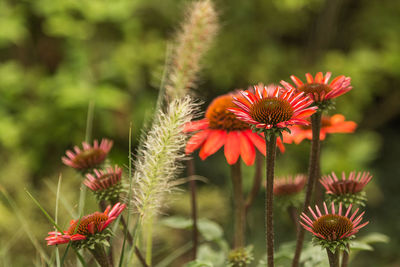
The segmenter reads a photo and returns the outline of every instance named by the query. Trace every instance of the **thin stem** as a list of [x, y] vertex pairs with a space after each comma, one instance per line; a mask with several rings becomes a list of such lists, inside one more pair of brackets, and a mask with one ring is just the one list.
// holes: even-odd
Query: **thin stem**
[[88, 110], [86, 124], [85, 138], [85, 142], [89, 143], [91, 141], [93, 124], [94, 112], [94, 101], [90, 101], [88, 105]]
[[[303, 207], [303, 212], [306, 212], [306, 210], [310, 204], [314, 186], [316, 180], [318, 175], [319, 169], [318, 165], [320, 156], [320, 139], [321, 117], [321, 113], [322, 112], [318, 111], [311, 116], [312, 136], [311, 150], [310, 154], [309, 165], [309, 174], [304, 204]], [[298, 232], [295, 253], [292, 264], [292, 267], [298, 267], [301, 253], [304, 241], [305, 232], [303, 227], [301, 227]]]
[[296, 229], [296, 234], [299, 230], [299, 217], [296, 207], [295, 207], [291, 205], [291, 206], [288, 207], [287, 210], [292, 221]]
[[[197, 216], [197, 198], [196, 181], [192, 179], [189, 181], [189, 185], [191, 193], [191, 212], [193, 225], [192, 230], [192, 240], [193, 244], [192, 251], [192, 260], [195, 260], [197, 256], [198, 238]], [[194, 159], [189, 159], [187, 162], [187, 174], [189, 177], [194, 175], [195, 173]]]
[[120, 221], [123, 227], [124, 231], [125, 234], [129, 244], [132, 246], [133, 244], [133, 239], [131, 233], [129, 231], [127, 223], [125, 220], [125, 219], [121, 214], [120, 219]]
[[141, 263], [143, 267], [149, 267], [149, 266], [146, 262], [143, 256], [137, 246], [135, 246], [135, 253], [137, 257]]
[[268, 138], [267, 133], [265, 134], [266, 140], [266, 148], [267, 152], [266, 161], [266, 191], [265, 204], [266, 212], [265, 210], [266, 232], [267, 256], [267, 267], [274, 267], [274, 242], [273, 219], [273, 187], [274, 173], [276, 154], [276, 137], [273, 133], [269, 137], [269, 141]]
[[153, 228], [153, 217], [150, 217], [146, 223], [146, 262], [150, 267], [152, 264], [152, 246]]
[[327, 251], [330, 267], [339, 267], [339, 253], [337, 251], [334, 253], [332, 253], [327, 247], [326, 251]]
[[343, 252], [342, 265], [340, 266], [345, 267], [349, 266], [348, 265], [349, 259], [350, 248], [348, 243], [347, 245], [347, 250], [344, 250]]
[[253, 184], [252, 188], [247, 198], [245, 206], [246, 215], [251, 205], [253, 204], [254, 200], [258, 194], [261, 186], [262, 178], [262, 160], [263, 156], [260, 152], [256, 151], [255, 173], [254, 175]]
[[89, 249], [89, 250], [101, 267], [111, 267], [113, 266], [109, 259], [103, 246], [101, 245], [95, 245], [95, 248], [93, 249]]
[[239, 248], [244, 247], [245, 237], [245, 224], [244, 201], [242, 184], [241, 167], [239, 159], [235, 164], [231, 165], [231, 175], [233, 187], [233, 195], [235, 220], [234, 235], [234, 243], [233, 248]]

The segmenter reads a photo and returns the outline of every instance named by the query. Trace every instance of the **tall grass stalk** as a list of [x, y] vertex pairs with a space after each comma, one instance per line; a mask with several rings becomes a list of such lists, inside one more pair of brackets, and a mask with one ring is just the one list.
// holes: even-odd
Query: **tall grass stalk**
[[[58, 222], [58, 217], [59, 199], [60, 192], [62, 177], [61, 173], [59, 176], [57, 188], [56, 197], [55, 215], [55, 220], [54, 218], [56, 225]], [[55, 255], [56, 253], [56, 265], [57, 267], [61, 266], [60, 263], [60, 258], [58, 246], [56, 246]]]
[[196, 78], [201, 66], [200, 61], [203, 56], [210, 46], [218, 29], [217, 16], [214, 6], [211, 0], [204, 0], [191, 3], [187, 10], [186, 18], [182, 24], [181, 29], [178, 33], [176, 39], [172, 57], [170, 64], [169, 72], [166, 87], [167, 95], [172, 98], [181, 97], [187, 94], [189, 89], [193, 88]]

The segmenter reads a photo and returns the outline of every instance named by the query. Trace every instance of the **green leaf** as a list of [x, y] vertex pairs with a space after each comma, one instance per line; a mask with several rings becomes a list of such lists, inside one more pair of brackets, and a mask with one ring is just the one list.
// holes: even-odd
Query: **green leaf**
[[388, 243], [390, 240], [391, 239], [387, 236], [383, 234], [377, 232], [373, 232], [366, 235], [361, 238], [359, 238], [359, 242], [368, 243], [366, 244], [379, 243]]
[[358, 241], [352, 241], [350, 245], [352, 251], [353, 250], [369, 251], [373, 251], [374, 250], [373, 247], [366, 243]]
[[215, 240], [220, 239], [223, 237], [223, 231], [221, 227], [216, 223], [210, 220], [203, 218], [198, 221], [198, 227], [199, 231], [202, 235], [207, 241], [211, 241]]

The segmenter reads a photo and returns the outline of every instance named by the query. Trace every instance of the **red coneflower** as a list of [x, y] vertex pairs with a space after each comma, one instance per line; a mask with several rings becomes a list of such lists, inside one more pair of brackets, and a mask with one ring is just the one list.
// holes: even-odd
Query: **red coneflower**
[[274, 179], [274, 186], [273, 191], [274, 195], [279, 196], [286, 196], [296, 194], [302, 191], [306, 183], [306, 176], [301, 174], [300, 174], [298, 175], [297, 175], [293, 178], [292, 176]]
[[330, 175], [323, 176], [319, 181], [326, 190], [326, 194], [328, 194], [329, 200], [337, 202], [342, 202], [346, 205], [354, 204], [365, 205], [366, 198], [364, 192], [362, 192], [363, 188], [371, 181], [372, 177], [369, 172], [358, 172], [352, 171], [347, 178], [344, 172], [342, 174], [342, 179], [338, 179], [338, 178], [334, 172]]
[[66, 165], [79, 170], [86, 170], [94, 168], [101, 164], [106, 158], [113, 144], [113, 141], [106, 139], [102, 139], [100, 145], [99, 145], [97, 140], [94, 140], [93, 146], [89, 145], [88, 143], [84, 142], [82, 144], [83, 149], [81, 150], [78, 146], [74, 146], [75, 153], [70, 150], [66, 150], [66, 156], [62, 157], [62, 162]]
[[344, 94], [352, 89], [350, 85], [351, 81], [351, 77], [346, 77], [343, 75], [337, 77], [333, 79], [331, 83], [327, 84], [331, 76], [331, 72], [327, 72], [325, 77], [322, 72], [318, 72], [315, 77], [315, 78], [309, 73], [306, 74], [306, 83], [303, 83], [300, 79], [293, 75], [290, 77], [297, 87], [297, 88], [286, 82], [282, 80], [281, 83], [286, 89], [290, 90], [295, 89], [300, 92], [304, 92], [305, 94], [309, 96], [316, 102], [322, 102], [326, 100], [332, 99]]
[[318, 238], [329, 241], [336, 241], [348, 238], [355, 234], [360, 229], [370, 222], [367, 222], [360, 224], [363, 218], [364, 212], [362, 212], [357, 218], [356, 215], [359, 209], [356, 209], [350, 217], [350, 212], [353, 205], [348, 206], [346, 213], [342, 216], [342, 203], [339, 204], [339, 208], [336, 215], [335, 207], [333, 201], [331, 204], [331, 212], [329, 213], [326, 203], [323, 203], [325, 214], [323, 215], [319, 210], [318, 206], [314, 206], [316, 211], [315, 213], [311, 207], [308, 208], [314, 220], [310, 219], [304, 212], [301, 216], [300, 215], [302, 222], [299, 223], [308, 231]]
[[254, 94], [248, 90], [240, 92], [244, 98], [234, 97], [233, 103], [236, 104], [237, 108], [229, 108], [228, 110], [235, 114], [237, 118], [249, 124], [255, 125], [256, 128], [262, 128], [266, 129], [277, 128], [286, 128], [287, 126], [299, 124], [300, 125], [308, 125], [310, 122], [304, 119], [316, 112], [317, 107], [308, 107], [314, 102], [307, 97], [303, 97], [304, 93], [303, 92], [295, 93], [295, 88], [284, 92], [282, 87], [277, 86], [273, 92], [266, 87], [254, 86]]
[[[332, 116], [326, 116], [322, 115], [321, 122], [320, 136], [320, 140], [325, 140], [326, 134], [337, 133], [353, 133], [358, 125], [352, 121], [345, 121], [345, 117], [340, 114], [336, 114]], [[291, 132], [290, 134], [286, 132], [283, 135], [285, 143], [290, 143], [294, 141], [297, 144], [301, 143], [305, 139], [312, 140], [312, 130], [310, 125], [303, 125], [301, 126], [295, 126], [289, 127]]]
[[87, 247], [91, 244], [98, 243], [98, 239], [102, 237], [102, 232], [106, 229], [108, 225], [116, 219], [121, 213], [125, 209], [126, 205], [124, 204], [118, 203], [113, 206], [114, 207], [108, 206], [103, 213], [97, 212], [87, 215], [77, 220], [73, 220], [70, 222], [70, 226], [66, 232], [65, 230], [63, 234], [57, 231], [49, 232], [49, 236], [45, 240], [47, 241], [47, 245], [55, 245], [67, 243], [71, 241], [73, 245], [80, 248]]
[[[227, 162], [231, 165], [235, 164], [240, 156], [241, 156], [246, 165], [253, 165], [255, 158], [255, 150], [254, 145], [264, 155], [266, 154], [265, 139], [256, 133], [253, 133], [248, 124], [240, 120], [231, 112], [227, 109], [235, 107], [233, 103], [233, 97], [241, 98], [239, 94], [230, 93], [215, 98], [208, 107], [204, 119], [192, 122], [185, 126], [184, 132], [197, 132], [189, 140], [186, 147], [186, 153], [189, 154], [201, 147], [199, 154], [200, 158], [204, 160], [209, 156], [217, 152], [224, 145], [224, 152]], [[278, 139], [278, 145], [281, 151], [285, 151], [283, 145]]]
[[123, 187], [121, 183], [122, 169], [116, 165], [114, 168], [110, 167], [103, 171], [104, 170], [93, 169], [94, 174], [90, 173], [86, 174], [86, 178], [83, 183], [89, 188], [91, 189], [96, 196], [98, 200], [109, 200], [113, 202], [117, 201], [121, 192], [123, 191]]

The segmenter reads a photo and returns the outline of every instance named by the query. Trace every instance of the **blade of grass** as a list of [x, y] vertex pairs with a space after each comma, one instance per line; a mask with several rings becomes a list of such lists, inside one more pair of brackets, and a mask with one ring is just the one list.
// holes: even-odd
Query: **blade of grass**
[[[57, 187], [56, 198], [55, 215], [55, 223], [57, 224], [58, 219], [58, 215], [59, 199], [60, 192], [61, 186], [62, 176], [60, 173]], [[56, 246], [55, 254], [56, 260], [56, 266], [58, 267], [62, 266], [60, 264], [60, 258], [58, 246]]]
[[[65, 197], [64, 198], [62, 194], [60, 196], [59, 194], [59, 199], [62, 205], [68, 213], [69, 213], [70, 217], [74, 218], [78, 217], [78, 214], [75, 213], [72, 206], [69, 203]], [[48, 180], [44, 180], [45, 185], [53, 192], [56, 197], [57, 194], [57, 189], [55, 184]]]
[[[127, 227], [126, 227], [122, 246], [120, 259], [119, 262], [119, 267], [123, 267], [122, 266], [124, 255], [128, 230], [130, 219], [130, 206], [131, 200], [130, 202], [132, 191], [132, 185], [133, 181], [132, 176], [132, 149], [131, 145], [132, 135], [132, 123], [130, 123], [129, 132], [129, 142], [128, 140], [129, 145], [128, 152], [129, 150], [128, 161], [129, 159], [128, 167], [129, 165], [128, 169], [129, 175], [128, 173], [129, 180], [130, 186], [129, 184], [128, 200], [127, 211], [128, 209], [127, 222]], [[135, 242], [133, 242], [133, 247], [135, 244]]]
[[45, 260], [47, 264], [51, 265], [49, 258], [46, 254], [36, 238], [33, 235], [29, 228], [29, 227], [26, 222], [27, 221], [23, 215], [23, 214], [19, 209], [17, 205], [8, 193], [4, 188], [0, 187], [0, 192], [2, 193], [3, 197], [7, 202], [10, 206], [17, 218], [20, 222], [22, 226], [23, 229], [27, 235], [35, 249], [38, 251]]
[[95, 107], [94, 101], [90, 101], [88, 105], [88, 109], [86, 125], [85, 140], [85, 142], [89, 143], [91, 141], [93, 124], [94, 112], [94, 105]]

